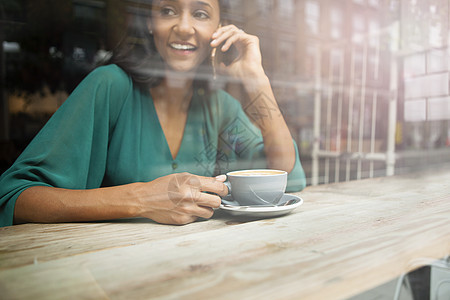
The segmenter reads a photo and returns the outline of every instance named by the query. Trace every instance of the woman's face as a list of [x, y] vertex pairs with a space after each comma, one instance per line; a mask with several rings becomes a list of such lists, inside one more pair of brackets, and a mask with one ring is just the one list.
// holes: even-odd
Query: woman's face
[[162, 58], [170, 69], [178, 71], [186, 72], [195, 70], [209, 55], [211, 49], [210, 45], [211, 37], [218, 27], [220, 23], [220, 9], [218, 0], [154, 0], [152, 8], [152, 17], [149, 23], [149, 28], [153, 33], [155, 45]]

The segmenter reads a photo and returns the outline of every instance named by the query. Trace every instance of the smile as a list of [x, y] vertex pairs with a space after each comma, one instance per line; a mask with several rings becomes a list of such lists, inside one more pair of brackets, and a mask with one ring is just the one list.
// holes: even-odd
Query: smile
[[171, 43], [170, 43], [169, 46], [174, 49], [177, 50], [189, 51], [193, 51], [197, 49], [198, 48], [190, 44]]

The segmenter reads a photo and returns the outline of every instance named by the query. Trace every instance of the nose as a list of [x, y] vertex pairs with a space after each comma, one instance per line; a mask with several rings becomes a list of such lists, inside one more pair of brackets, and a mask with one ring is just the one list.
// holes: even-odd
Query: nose
[[194, 33], [195, 32], [194, 25], [192, 21], [192, 18], [186, 13], [185, 13], [181, 15], [174, 29], [175, 29], [176, 32], [181, 35], [190, 35]]

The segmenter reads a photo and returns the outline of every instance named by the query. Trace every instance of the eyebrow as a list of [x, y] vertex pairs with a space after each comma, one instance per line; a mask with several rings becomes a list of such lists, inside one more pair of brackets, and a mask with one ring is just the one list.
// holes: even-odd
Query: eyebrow
[[209, 3], [201, 1], [196, 1], [197, 4], [205, 6], [208, 6], [212, 8], [212, 7]]
[[[213, 8], [209, 3], [202, 1], [196, 1], [195, 4], [203, 6], [207, 6], [211, 8]], [[180, 1], [178, 0], [160, 0], [159, 3], [166, 2], [174, 2], [176, 3]]]

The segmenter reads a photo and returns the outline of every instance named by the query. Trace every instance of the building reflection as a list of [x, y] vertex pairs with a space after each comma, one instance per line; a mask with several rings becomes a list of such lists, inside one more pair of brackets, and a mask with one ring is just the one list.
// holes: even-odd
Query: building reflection
[[[260, 38], [264, 65], [288, 124], [300, 150], [310, 183], [314, 184], [402, 173], [450, 162], [449, 36], [449, 2], [440, 0], [344, 0], [340, 1], [308, 0], [233, 0], [224, 15], [233, 23]], [[134, 16], [149, 8], [150, 1], [77, 0], [51, 1], [9, 1], [3, 8], [1, 36], [3, 40], [2, 69], [3, 108], [2, 113], [2, 168], [6, 167], [84, 76], [100, 62], [118, 42], [125, 31], [126, 25], [133, 25]], [[227, 87], [228, 91], [237, 97], [241, 97], [241, 86], [231, 82]], [[27, 40], [35, 41], [37, 45], [28, 45]], [[24, 38], [23, 32], [34, 36]], [[44, 25], [35, 25], [42, 21]]]

